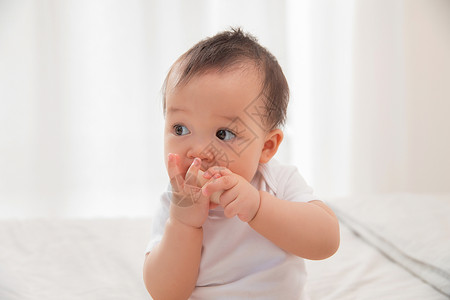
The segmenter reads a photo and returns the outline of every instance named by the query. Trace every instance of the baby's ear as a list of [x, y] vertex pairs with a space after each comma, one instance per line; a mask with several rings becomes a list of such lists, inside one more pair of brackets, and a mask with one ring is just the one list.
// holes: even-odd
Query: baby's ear
[[259, 163], [267, 163], [276, 153], [278, 149], [278, 148], [282, 141], [284, 136], [282, 130], [278, 129], [274, 129], [269, 132], [266, 136], [266, 138], [263, 147]]

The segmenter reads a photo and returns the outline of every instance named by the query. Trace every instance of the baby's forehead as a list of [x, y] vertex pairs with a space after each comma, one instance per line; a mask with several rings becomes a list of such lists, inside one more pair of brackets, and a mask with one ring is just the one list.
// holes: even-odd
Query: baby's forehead
[[167, 76], [166, 81], [164, 92], [165, 93], [172, 91], [177, 88], [183, 86], [188, 85], [191, 80], [200, 76], [208, 74], [215, 74], [221, 76], [221, 75], [225, 76], [231, 73], [237, 73], [245, 75], [243, 76], [256, 75], [259, 79], [258, 84], [262, 84], [263, 77], [260, 68], [254, 63], [250, 61], [237, 61], [225, 66], [206, 66], [203, 68], [197, 69], [196, 72], [189, 74], [184, 67], [182, 62], [176, 62]]
[[[216, 68], [210, 68], [197, 73], [187, 80], [181, 80], [182, 72], [180, 69], [174, 69], [167, 81], [164, 96], [163, 110], [165, 115], [177, 111], [181, 113], [179, 107], [189, 107], [194, 100], [199, 94], [193, 98], [187, 95], [191, 93], [201, 93], [201, 97], [207, 94], [210, 100], [207, 105], [208, 109], [212, 109], [216, 108], [222, 113], [228, 117], [232, 116], [236, 117], [240, 112], [244, 112], [248, 106], [257, 106], [259, 111], [265, 111], [265, 101], [262, 101], [262, 90], [263, 84], [259, 70], [255, 66], [248, 64], [242, 64], [228, 67], [224, 69]], [[269, 120], [262, 120], [264, 124]]]

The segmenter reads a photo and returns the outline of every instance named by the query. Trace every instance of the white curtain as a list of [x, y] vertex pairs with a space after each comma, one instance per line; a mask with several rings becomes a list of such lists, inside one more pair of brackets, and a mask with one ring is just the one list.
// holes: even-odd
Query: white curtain
[[43, 217], [148, 216], [167, 183], [162, 154], [162, 118], [160, 88], [167, 71], [177, 57], [200, 39], [233, 26], [240, 26], [252, 33], [278, 58], [287, 76], [292, 92], [286, 137], [277, 158], [295, 164], [320, 197], [367, 193], [404, 192], [449, 192], [450, 147], [448, 114], [450, 110], [450, 8], [447, 0], [375, 1], [293, 1], [236, 1], [162, 1], [15, 1], [0, 1], [0, 217]]
[[288, 64], [293, 100], [291, 108], [290, 149], [290, 159], [298, 165], [319, 195], [330, 196], [383, 193], [450, 193], [450, 61], [450, 1], [444, 0], [395, 0], [370, 0], [366, 1], [314, 1], [290, 2], [288, 29], [291, 33], [287, 42], [287, 49], [290, 54]]

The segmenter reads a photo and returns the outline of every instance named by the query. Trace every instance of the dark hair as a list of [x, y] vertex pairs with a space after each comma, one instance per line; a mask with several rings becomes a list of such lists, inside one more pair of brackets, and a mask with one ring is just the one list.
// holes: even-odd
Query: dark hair
[[271, 129], [284, 125], [289, 97], [289, 89], [287, 81], [277, 60], [269, 51], [260, 45], [255, 37], [247, 33], [245, 33], [239, 28], [231, 28], [231, 30], [218, 33], [214, 36], [201, 41], [195, 45], [181, 56], [172, 66], [166, 77], [162, 90], [163, 94], [163, 101], [164, 113], [166, 106], [166, 90], [168, 80], [174, 68], [178, 69], [179, 77], [175, 83], [174, 87], [187, 83], [193, 76], [201, 74], [214, 69], [221, 71], [248, 63], [252, 63], [260, 73], [262, 84], [261, 96], [263, 96], [266, 110], [266, 126]]

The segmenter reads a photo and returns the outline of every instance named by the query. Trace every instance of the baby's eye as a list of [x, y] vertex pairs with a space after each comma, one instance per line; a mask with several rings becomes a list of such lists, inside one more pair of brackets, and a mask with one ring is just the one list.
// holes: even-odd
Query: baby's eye
[[228, 130], [222, 129], [216, 132], [216, 137], [220, 139], [221, 140], [226, 140], [224, 141], [230, 140], [235, 138], [237, 136], [232, 132]]
[[177, 124], [173, 126], [173, 130], [175, 134], [175, 135], [182, 136], [190, 133], [186, 126], [178, 124]]

